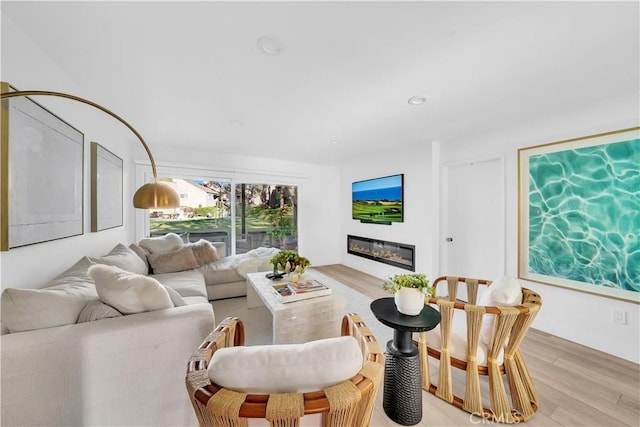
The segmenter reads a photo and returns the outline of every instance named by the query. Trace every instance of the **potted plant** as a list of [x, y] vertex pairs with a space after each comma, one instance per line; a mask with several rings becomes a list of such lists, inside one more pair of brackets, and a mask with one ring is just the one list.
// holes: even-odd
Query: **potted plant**
[[431, 286], [429, 281], [424, 274], [413, 273], [411, 274], [402, 274], [391, 276], [383, 285], [384, 290], [394, 295], [394, 300], [400, 313], [408, 315], [418, 315], [424, 307], [424, 303], [425, 297], [435, 295], [435, 288]]
[[301, 274], [303, 274], [305, 270], [311, 263], [307, 258], [303, 257], [292, 251], [288, 250], [284, 250], [279, 252], [271, 258], [269, 262], [273, 267], [274, 274], [281, 270], [285, 271], [286, 273], [295, 272]]

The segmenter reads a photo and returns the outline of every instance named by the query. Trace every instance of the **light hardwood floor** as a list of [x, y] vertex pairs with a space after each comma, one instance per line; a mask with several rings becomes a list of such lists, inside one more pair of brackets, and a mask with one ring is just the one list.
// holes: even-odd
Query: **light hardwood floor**
[[[539, 410], [533, 419], [523, 424], [529, 426], [640, 426], [640, 365], [607, 354], [531, 328], [521, 347], [540, 398]], [[486, 421], [475, 418], [432, 395], [423, 391], [423, 418], [419, 426], [448, 426], [487, 425]], [[381, 289], [382, 280], [342, 265], [317, 266], [315, 269], [372, 298], [389, 296]], [[373, 427], [396, 426], [384, 413], [382, 406], [382, 393], [379, 391], [372, 421]], [[461, 385], [464, 377], [458, 375]]]

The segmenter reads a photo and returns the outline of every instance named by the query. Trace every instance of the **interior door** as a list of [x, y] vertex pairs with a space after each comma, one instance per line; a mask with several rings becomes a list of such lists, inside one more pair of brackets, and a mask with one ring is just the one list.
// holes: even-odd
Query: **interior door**
[[505, 273], [505, 202], [504, 163], [502, 158], [497, 157], [476, 161], [449, 165], [444, 167], [443, 186], [444, 203], [443, 222], [444, 240], [442, 244], [442, 271], [447, 275], [489, 279], [493, 279]]

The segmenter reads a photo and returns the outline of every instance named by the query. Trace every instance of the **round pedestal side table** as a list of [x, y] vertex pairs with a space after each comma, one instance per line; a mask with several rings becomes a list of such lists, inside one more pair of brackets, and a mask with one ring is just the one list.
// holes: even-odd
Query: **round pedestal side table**
[[383, 400], [383, 408], [388, 417], [401, 425], [414, 425], [420, 422], [422, 418], [422, 397], [420, 364], [417, 347], [412, 340], [412, 333], [431, 330], [438, 325], [441, 319], [440, 313], [432, 307], [426, 305], [418, 315], [412, 316], [402, 314], [398, 311], [393, 298], [383, 298], [372, 301], [370, 307], [374, 315], [381, 323], [394, 329], [393, 339], [387, 343], [385, 359], [385, 366]]

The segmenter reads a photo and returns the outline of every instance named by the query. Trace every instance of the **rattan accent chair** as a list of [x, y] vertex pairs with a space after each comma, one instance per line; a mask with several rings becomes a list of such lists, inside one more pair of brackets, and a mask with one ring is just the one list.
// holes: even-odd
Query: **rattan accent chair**
[[[538, 395], [520, 350], [520, 345], [542, 304], [541, 296], [528, 289], [522, 287], [522, 304], [515, 307], [488, 307], [476, 305], [479, 285], [488, 286], [492, 281], [458, 277], [439, 277], [434, 282], [434, 286], [445, 280], [448, 288], [448, 296], [444, 298], [429, 297], [428, 303], [437, 305], [442, 317], [440, 331], [441, 348], [432, 348], [425, 333], [420, 333], [418, 344], [421, 359], [422, 388], [461, 409], [473, 414], [502, 423], [517, 423], [531, 419], [538, 409]], [[453, 331], [453, 314], [457, 311], [466, 317], [466, 357], [462, 359], [454, 357], [450, 354]], [[484, 316], [495, 316], [495, 331], [486, 349], [486, 363], [482, 364], [477, 359], [481, 330]], [[460, 397], [453, 394], [452, 367], [466, 371], [464, 396]], [[483, 407], [480, 382], [480, 376], [488, 376], [490, 408]], [[438, 372], [438, 385], [431, 383], [428, 356], [437, 360]], [[468, 303], [456, 301], [458, 284], [465, 284], [467, 289]], [[511, 399], [507, 396], [503, 376], [507, 380]]]
[[322, 426], [341, 427], [362, 427], [370, 425], [375, 398], [384, 371], [384, 356], [382, 348], [370, 330], [357, 314], [346, 314], [342, 320], [341, 336], [354, 336], [360, 345], [363, 357], [363, 367], [356, 375], [340, 384], [321, 390], [305, 393], [247, 394], [222, 388], [210, 380], [207, 369], [213, 354], [220, 348], [244, 345], [244, 325], [240, 319], [230, 317], [221, 322], [192, 355], [188, 364], [186, 378], [186, 386], [200, 426], [247, 426], [249, 419], [258, 418], [267, 419], [271, 426], [298, 426], [303, 415], [322, 414]]

